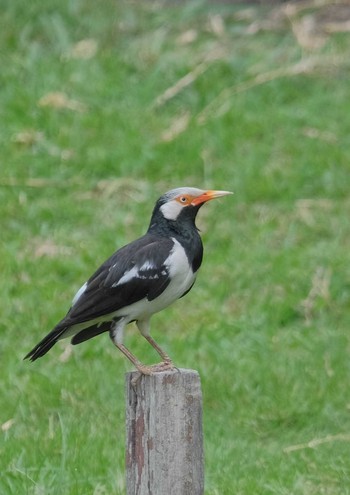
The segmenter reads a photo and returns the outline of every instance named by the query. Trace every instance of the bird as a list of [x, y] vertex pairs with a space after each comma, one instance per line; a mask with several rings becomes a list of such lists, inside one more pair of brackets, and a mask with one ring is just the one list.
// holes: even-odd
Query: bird
[[[195, 222], [198, 211], [207, 201], [233, 193], [228, 191], [214, 190], [205, 190], [192, 187], [180, 187], [171, 190], [162, 195], [155, 204], [147, 232], [141, 237], [121, 248], [108, 258], [78, 290], [66, 315], [24, 358], [34, 361], [43, 356], [60, 340], [71, 336], [72, 345], [79, 344], [104, 332], [108, 332], [113, 343], [131, 362], [141, 374], [148, 375], [176, 368], [169, 356], [152, 337], [150, 331], [150, 320], [152, 316], [185, 295], [192, 289], [203, 258], [203, 244]], [[123, 343], [125, 327], [131, 322], [135, 322], [141, 334], [161, 357], [161, 362], [154, 365], [143, 364]]]

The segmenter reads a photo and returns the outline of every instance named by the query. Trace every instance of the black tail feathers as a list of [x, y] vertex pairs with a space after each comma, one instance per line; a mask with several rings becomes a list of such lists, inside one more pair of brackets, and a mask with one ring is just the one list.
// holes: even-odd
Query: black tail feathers
[[63, 333], [67, 330], [67, 327], [59, 327], [57, 326], [32, 349], [23, 359], [30, 359], [30, 361], [34, 361], [39, 358], [45, 355], [54, 345], [58, 340]]

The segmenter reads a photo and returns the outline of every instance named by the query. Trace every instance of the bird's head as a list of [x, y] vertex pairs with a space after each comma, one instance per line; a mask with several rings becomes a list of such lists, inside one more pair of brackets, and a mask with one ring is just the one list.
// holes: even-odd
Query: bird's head
[[156, 215], [159, 219], [159, 214], [166, 220], [175, 222], [187, 219], [195, 220], [196, 215], [200, 207], [207, 201], [233, 193], [227, 191], [209, 190], [205, 190], [189, 187], [181, 187], [169, 191], [160, 197], [156, 204], [153, 216]]

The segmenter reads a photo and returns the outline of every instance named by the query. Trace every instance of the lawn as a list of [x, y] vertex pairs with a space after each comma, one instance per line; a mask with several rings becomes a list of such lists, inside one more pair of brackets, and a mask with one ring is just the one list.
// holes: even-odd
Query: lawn
[[[205, 259], [195, 287], [185, 298], [153, 318], [153, 335], [180, 367], [198, 369], [203, 388], [206, 471], [206, 495], [350, 495], [350, 333], [350, 180], [350, 37], [338, 6], [260, 7], [198, 2], [150, 2], [4, 0], [1, 5], [0, 138], [1, 295], [0, 466], [0, 493], [38, 495], [124, 494], [124, 373], [132, 368], [105, 334], [72, 349], [68, 341], [61, 341], [42, 359], [31, 364], [21, 358], [63, 317], [75, 292], [102, 261], [116, 249], [145, 232], [155, 200], [167, 189], [185, 185], [234, 191], [234, 195], [211, 203], [202, 208], [198, 220], [205, 247]], [[125, 342], [140, 358], [151, 364], [157, 357], [131, 324]]]

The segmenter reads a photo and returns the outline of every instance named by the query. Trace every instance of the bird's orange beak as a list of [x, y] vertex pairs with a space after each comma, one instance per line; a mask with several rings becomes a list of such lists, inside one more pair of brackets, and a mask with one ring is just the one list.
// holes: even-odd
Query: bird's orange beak
[[226, 191], [211, 190], [207, 190], [202, 194], [193, 199], [191, 203], [193, 206], [197, 206], [206, 202], [213, 199], [227, 195], [233, 194], [232, 192]]

